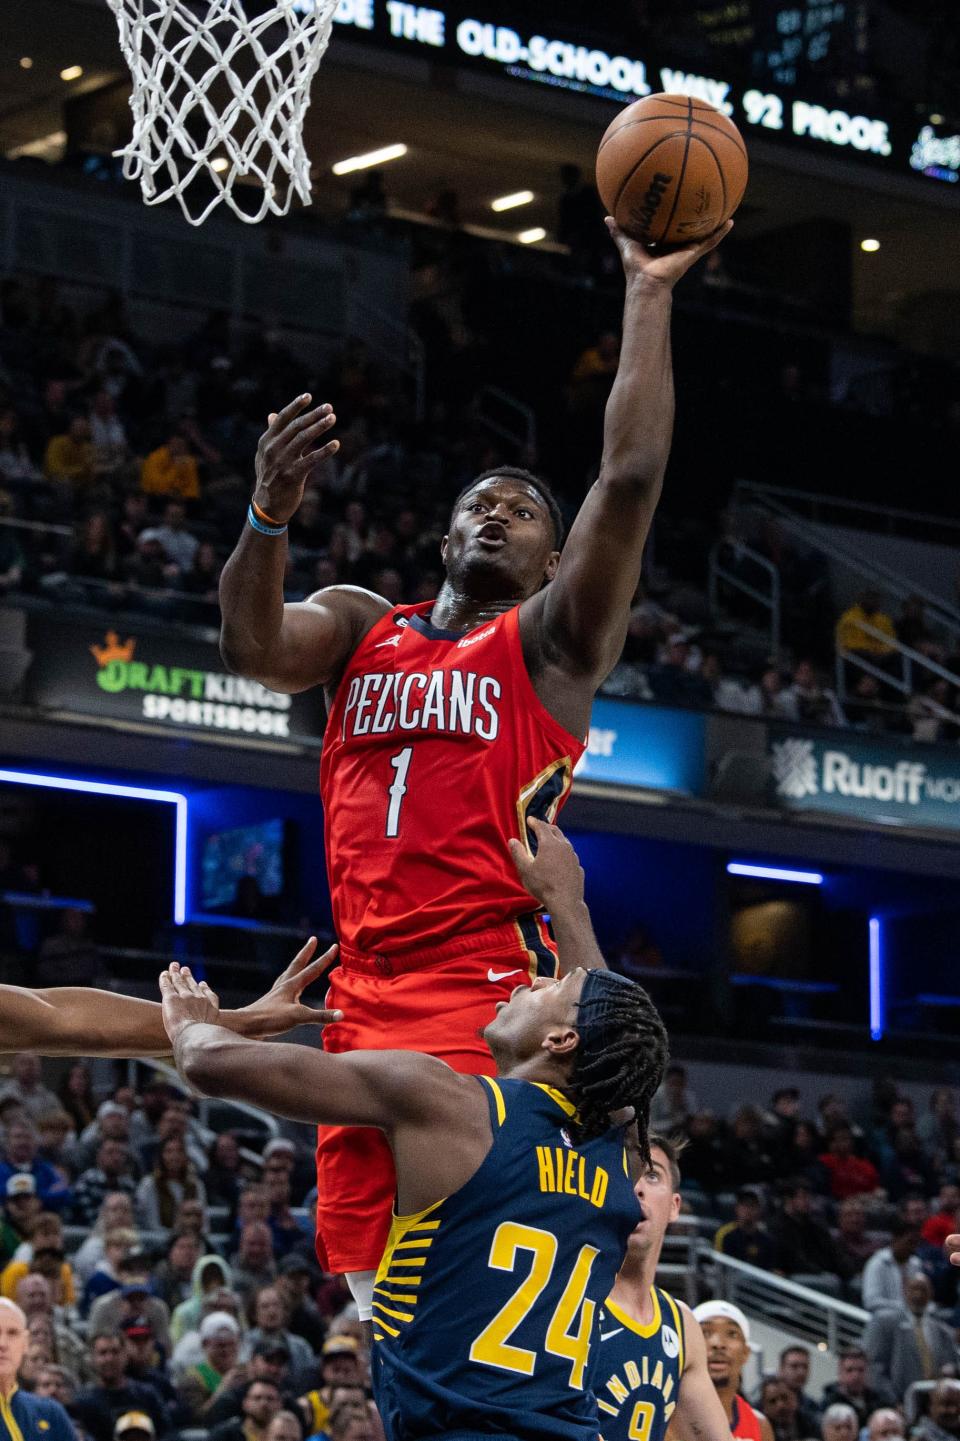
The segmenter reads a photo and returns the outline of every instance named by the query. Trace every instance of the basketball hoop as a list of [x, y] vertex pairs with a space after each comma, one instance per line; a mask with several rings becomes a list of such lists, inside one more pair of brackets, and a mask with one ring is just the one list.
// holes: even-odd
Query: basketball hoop
[[[200, 225], [217, 205], [224, 202], [245, 223], [258, 223], [268, 213], [286, 215], [296, 194], [305, 205], [311, 198], [310, 165], [303, 143], [303, 125], [312, 81], [329, 42], [337, 0], [107, 0], [118, 22], [120, 45], [132, 74], [133, 137], [121, 152], [125, 178], [139, 178], [145, 204], [159, 204], [175, 196], [189, 224]], [[247, 179], [260, 183], [259, 203], [254, 211], [245, 210], [234, 193], [236, 182]], [[187, 192], [193, 181], [204, 177], [213, 184], [199, 187], [200, 201], [191, 205]], [[252, 186], [243, 186], [245, 196], [255, 192]]]

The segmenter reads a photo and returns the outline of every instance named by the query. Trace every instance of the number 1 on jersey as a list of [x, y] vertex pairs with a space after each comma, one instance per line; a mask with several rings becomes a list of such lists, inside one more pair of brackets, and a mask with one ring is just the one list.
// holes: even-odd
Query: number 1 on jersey
[[401, 806], [408, 789], [406, 782], [414, 747], [408, 746], [390, 759], [390, 764], [395, 773], [394, 780], [388, 788], [389, 802], [386, 826], [386, 837], [391, 838], [398, 837]]

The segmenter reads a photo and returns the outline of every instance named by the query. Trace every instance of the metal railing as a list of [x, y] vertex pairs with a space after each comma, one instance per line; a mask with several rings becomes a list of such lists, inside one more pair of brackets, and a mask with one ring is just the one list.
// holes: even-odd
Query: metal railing
[[[899, 654], [902, 662], [902, 670], [899, 676], [876, 664], [869, 658], [873, 653], [845, 649], [836, 643], [836, 680], [838, 697], [843, 703], [846, 699], [846, 671], [848, 666], [855, 667], [905, 696], [913, 696], [915, 689], [914, 666], [948, 682], [954, 688], [960, 688], [960, 677], [929, 657], [864, 621], [859, 621], [858, 628], [873, 639], [881, 641], [888, 652]], [[957, 718], [945, 709], [943, 718], [957, 722]]]
[[[263, 1130], [270, 1139], [279, 1136], [280, 1129], [276, 1121], [270, 1114], [243, 1101], [196, 1097], [197, 1117], [199, 1124], [213, 1135], [227, 1128], [221, 1118], [224, 1112], [237, 1112], [258, 1128]], [[172, 1087], [187, 1095], [191, 1093], [175, 1068], [164, 1061], [148, 1057], [129, 1058], [126, 1063], [126, 1084], [138, 1091], [138, 1072], [141, 1067], [153, 1078], [159, 1074]], [[214, 1123], [211, 1113], [215, 1108], [218, 1115]]]
[[845, 1346], [859, 1344], [870, 1318], [868, 1311], [715, 1251], [701, 1242], [699, 1257], [701, 1272], [709, 1282], [711, 1296], [738, 1304], [748, 1314], [815, 1346], [825, 1344], [833, 1354]]
[[511, 394], [494, 385], [486, 385], [479, 392], [475, 402], [477, 418], [492, 433], [514, 445], [519, 450], [535, 454], [537, 447], [537, 427], [535, 414], [532, 408]]
[[825, 535], [781, 501], [757, 489], [750, 493], [754, 503], [780, 522], [785, 530], [811, 550], [819, 553], [901, 603], [912, 597], [919, 597], [934, 620], [953, 642], [960, 641], [960, 610], [920, 583], [905, 578], [903, 574], [875, 559], [871, 560]]
[[[766, 614], [766, 621], [770, 634], [770, 652], [773, 657], [779, 655], [781, 627], [781, 582], [778, 568], [766, 557], [745, 543], [725, 536], [716, 542], [709, 553], [708, 598], [711, 613], [715, 618], [720, 608], [719, 597], [719, 585], [721, 581], [756, 603]], [[769, 593], [763, 592], [723, 562], [723, 557], [726, 550], [735, 550], [768, 577], [770, 585]]]
[[[955, 532], [954, 543], [960, 543], [960, 521], [947, 517], [809, 492], [795, 488], [741, 480], [735, 483], [733, 495], [734, 505], [751, 502], [765, 504], [772, 498], [777, 503], [788, 502], [792, 514], [802, 511], [808, 512], [812, 521], [830, 524], [830, 517], [846, 516], [848, 525], [859, 521], [863, 528], [894, 535], [910, 531], [914, 538], [922, 538], [942, 544], [945, 530]], [[843, 524], [842, 520], [836, 519], [836, 523]]]

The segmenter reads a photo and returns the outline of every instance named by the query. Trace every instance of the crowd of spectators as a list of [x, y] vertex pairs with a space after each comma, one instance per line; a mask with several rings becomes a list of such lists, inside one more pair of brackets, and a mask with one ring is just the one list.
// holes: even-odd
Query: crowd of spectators
[[[311, 1216], [315, 1193], [309, 1150], [294, 1139], [251, 1130], [206, 1132], [185, 1095], [157, 1076], [138, 1093], [122, 1082], [97, 1093], [85, 1063], [65, 1064], [46, 1077], [35, 1055], [22, 1053], [0, 1089], [0, 1294], [16, 1301], [27, 1316], [29, 1342], [19, 1381], [26, 1390], [62, 1402], [81, 1441], [147, 1441], [196, 1433], [227, 1441], [379, 1441], [383, 1433], [371, 1397], [367, 1343], [343, 1282], [320, 1271], [313, 1256]], [[853, 1119], [837, 1094], [822, 1096], [814, 1119], [802, 1116], [798, 1091], [780, 1088], [765, 1109], [744, 1104], [725, 1122], [701, 1106], [681, 1065], [673, 1065], [653, 1104], [656, 1128], [687, 1139], [682, 1158], [684, 1216], [719, 1222], [713, 1246], [724, 1254], [861, 1306], [869, 1313], [861, 1342], [838, 1353], [836, 1376], [815, 1397], [808, 1392], [810, 1353], [793, 1343], [751, 1399], [772, 1425], [775, 1441], [943, 1441], [960, 1436], [959, 1272], [945, 1263], [942, 1241], [960, 1226], [960, 1111], [951, 1088], [935, 1089], [923, 1114], [889, 1084], [876, 1085], [872, 1112]]]
[[53, 1396], [67, 1408], [79, 1441], [134, 1441], [191, 1433], [227, 1441], [382, 1441], [383, 1432], [370, 1393], [369, 1355], [355, 1308], [342, 1281], [322, 1274], [313, 1256], [312, 1173], [306, 1148], [285, 1137], [203, 1129], [183, 1094], [157, 1077], [138, 1094], [121, 1084], [105, 1097], [95, 1094], [86, 1064], [68, 1065], [53, 1089], [44, 1082], [36, 1055], [15, 1056], [0, 1094], [0, 1294], [18, 1303], [27, 1317], [29, 1341], [19, 1383], [40, 1396]]
[[873, 1316], [919, 1305], [960, 1330], [959, 1272], [948, 1264], [942, 1246], [947, 1235], [960, 1230], [960, 1110], [954, 1089], [940, 1086], [931, 1093], [927, 1109], [918, 1117], [913, 1100], [897, 1091], [892, 1082], [877, 1082], [870, 1114], [852, 1119], [844, 1099], [833, 1092], [820, 1098], [815, 1118], [802, 1115], [799, 1090], [789, 1086], [776, 1091], [766, 1108], [743, 1103], [725, 1120], [700, 1105], [682, 1065], [674, 1063], [654, 1101], [652, 1119], [657, 1130], [684, 1136], [683, 1191], [692, 1214], [726, 1217], [713, 1238], [717, 1250], [864, 1307]]
[[742, 1104], [725, 1120], [702, 1106], [682, 1065], [673, 1064], [653, 1102], [652, 1121], [658, 1131], [686, 1139], [681, 1159], [684, 1212], [689, 1217], [723, 1219], [712, 1240], [715, 1251], [862, 1308], [868, 1314], [860, 1343], [839, 1350], [836, 1378], [810, 1395], [811, 1351], [803, 1345], [790, 1344], [750, 1399], [771, 1424], [775, 1441], [844, 1441], [943, 1441], [960, 1436], [960, 1273], [946, 1261], [944, 1240], [960, 1230], [960, 1107], [952, 1087], [934, 1088], [922, 1113], [889, 1080], [875, 1083], [871, 1108], [852, 1118], [844, 1099], [833, 1092], [820, 1097], [815, 1117], [803, 1116], [799, 1090], [789, 1086], [776, 1091], [766, 1107]]
[[[323, 361], [286, 350], [275, 331], [244, 340], [218, 312], [180, 343], [150, 345], [135, 335], [116, 296], [83, 315], [63, 302], [54, 283], [13, 280], [0, 290], [0, 592], [217, 627], [219, 574], [243, 521], [258, 438], [278, 398], [305, 389], [332, 401], [338, 414], [339, 454], [310, 483], [291, 526], [285, 597], [294, 602], [331, 583], [363, 584], [397, 603], [432, 599], [443, 578], [438, 554], [451, 497], [478, 470], [508, 459], [537, 467], [542, 458], [499, 441], [478, 419], [468, 377], [459, 380], [444, 347], [467, 323], [446, 315], [445, 341], [434, 340], [432, 370], [451, 379], [434, 394], [425, 421], [417, 424], [402, 384], [354, 340]], [[672, 519], [668, 494], [631, 616], [623, 657], [603, 689], [610, 695], [808, 723], [905, 733], [920, 741], [960, 739], [960, 703], [948, 680], [916, 668], [914, 693], [896, 688], [903, 664], [883, 638], [892, 635], [948, 669], [959, 664], [913, 598], [893, 622], [877, 596], [867, 594], [837, 621], [823, 560], [795, 545], [776, 522], [735, 512]], [[598, 461], [603, 409], [620, 358], [617, 332], [599, 331], [572, 366], [561, 400], [571, 438], [560, 493], [569, 520]], [[706, 558], [712, 531], [725, 535], [724, 567], [749, 585], [762, 585], [753, 554], [777, 565], [782, 587], [782, 649], [777, 656], [751, 626], [758, 618], [736, 587], [720, 587], [721, 616], [707, 603]], [[833, 667], [834, 640], [848, 652], [874, 662], [890, 681], [850, 664], [839, 696]], [[417, 306], [431, 305], [435, 321], [444, 310], [427, 278]], [[786, 365], [780, 386], [789, 392], [792, 368]]]

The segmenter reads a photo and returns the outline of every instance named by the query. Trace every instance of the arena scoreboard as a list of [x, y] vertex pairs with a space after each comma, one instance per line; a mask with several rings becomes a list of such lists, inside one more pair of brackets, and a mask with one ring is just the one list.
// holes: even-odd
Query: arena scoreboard
[[[828, 53], [842, 4], [777, 6], [776, 46], [763, 48], [759, 67], [754, 56], [719, 46], [710, 66], [730, 73], [702, 73], [674, 55], [641, 53], [606, 36], [565, 35], [558, 27], [515, 17], [509, 4], [470, 5], [469, 0], [452, 0], [443, 6], [418, 4], [408, 0], [340, 0], [335, 18], [342, 31], [368, 43], [499, 74], [519, 84], [544, 86], [625, 104], [660, 90], [707, 100], [728, 115], [749, 139], [751, 133], [813, 154], [839, 153], [892, 173], [948, 184], [960, 181], [960, 137], [936, 115], [926, 115], [893, 102], [844, 110], [818, 92], [815, 61]], [[749, 83], [743, 76], [761, 74], [761, 83]], [[314, 0], [300, 0], [304, 9]]]

